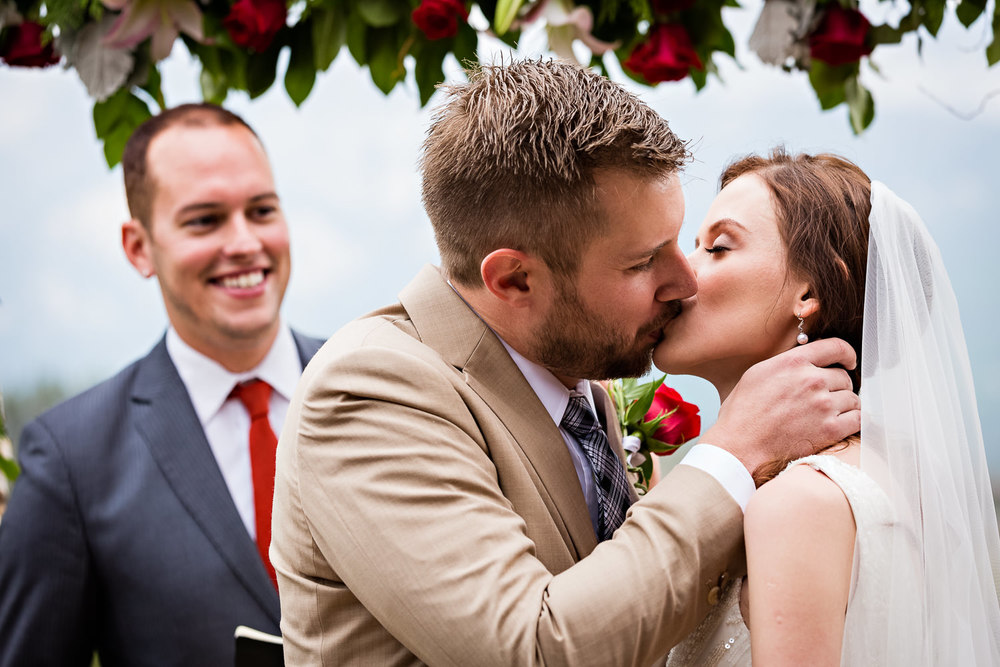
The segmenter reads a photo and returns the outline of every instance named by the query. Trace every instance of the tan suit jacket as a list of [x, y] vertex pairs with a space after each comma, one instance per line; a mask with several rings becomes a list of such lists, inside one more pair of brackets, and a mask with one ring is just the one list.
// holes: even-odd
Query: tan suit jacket
[[[497, 337], [460, 298], [433, 267], [426, 267], [400, 295], [400, 302], [350, 323], [329, 340], [307, 367], [291, 405], [278, 449], [271, 557], [278, 574], [287, 665], [573, 665], [650, 665], [698, 624], [730, 568], [739, 566], [742, 550], [742, 513], [733, 499], [710, 475], [689, 466], [679, 466], [634, 506], [613, 539], [598, 545], [573, 463], [559, 431]], [[606, 393], [594, 387], [603, 420], [614, 419]], [[620, 451], [617, 428], [608, 432]]]

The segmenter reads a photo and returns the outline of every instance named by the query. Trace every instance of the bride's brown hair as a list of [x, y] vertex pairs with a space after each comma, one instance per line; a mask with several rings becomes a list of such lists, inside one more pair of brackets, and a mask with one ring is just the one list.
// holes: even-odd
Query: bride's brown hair
[[[839, 337], [853, 346], [860, 363], [865, 284], [867, 261], [871, 187], [870, 179], [859, 167], [847, 159], [831, 154], [790, 154], [779, 146], [767, 157], [752, 155], [739, 159], [726, 168], [720, 178], [720, 189], [740, 176], [752, 173], [762, 179], [770, 191], [786, 253], [789, 273], [809, 283], [809, 295], [819, 301], [819, 310], [807, 319], [805, 327], [810, 339]], [[763, 465], [753, 474], [759, 484], [772, 478], [786, 466], [790, 459], [779, 459]], [[855, 392], [860, 386], [860, 366], [851, 373]]]

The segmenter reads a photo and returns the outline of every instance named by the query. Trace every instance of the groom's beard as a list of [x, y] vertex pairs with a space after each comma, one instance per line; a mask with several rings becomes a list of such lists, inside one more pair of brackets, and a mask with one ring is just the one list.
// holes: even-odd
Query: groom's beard
[[538, 362], [558, 376], [596, 380], [641, 376], [651, 369], [653, 349], [661, 336], [657, 335], [656, 341], [650, 341], [650, 334], [659, 334], [663, 327], [680, 312], [680, 303], [674, 300], [665, 304], [662, 316], [644, 326], [635, 334], [623, 330], [592, 311], [583, 303], [573, 284], [560, 286], [559, 300], [553, 305], [541, 326], [535, 333], [536, 343], [535, 355]]

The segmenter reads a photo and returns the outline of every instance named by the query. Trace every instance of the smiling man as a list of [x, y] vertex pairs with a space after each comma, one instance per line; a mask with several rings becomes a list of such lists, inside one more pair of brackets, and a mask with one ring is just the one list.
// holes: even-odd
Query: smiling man
[[[286, 662], [293, 665], [594, 666], [654, 664], [705, 616], [726, 580], [741, 573], [742, 509], [754, 489], [750, 472], [778, 451], [806, 453], [855, 431], [861, 418], [845, 370], [821, 368], [834, 362], [854, 367], [853, 351], [842, 341], [814, 342], [748, 373], [698, 447], [646, 496], [637, 500], [625, 475], [619, 431], [609, 397], [592, 380], [646, 372], [663, 326], [678, 313], [678, 302], [696, 293], [695, 278], [676, 240], [685, 213], [678, 175], [689, 153], [664, 120], [623, 88], [587, 69], [562, 62], [527, 61], [473, 70], [468, 83], [451, 86], [423, 145], [423, 199], [442, 256], [442, 268], [426, 267], [391, 304], [342, 328], [319, 352], [299, 383], [278, 448], [272, 559], [279, 577]], [[832, 403], [830, 393], [844, 394], [844, 411]]]
[[219, 107], [202, 103], [169, 109], [140, 126], [129, 140], [122, 162], [131, 219], [121, 226], [125, 256], [144, 278], [157, 277], [171, 327], [149, 354], [109, 380], [51, 410], [25, 429], [19, 446], [22, 469], [0, 531], [0, 665], [89, 665], [96, 650], [103, 665], [232, 665], [234, 658], [234, 630], [239, 624], [278, 633], [279, 608], [273, 570], [268, 559], [275, 441], [301, 370], [322, 342], [291, 332], [278, 315], [290, 274], [288, 230], [263, 145], [242, 119]]

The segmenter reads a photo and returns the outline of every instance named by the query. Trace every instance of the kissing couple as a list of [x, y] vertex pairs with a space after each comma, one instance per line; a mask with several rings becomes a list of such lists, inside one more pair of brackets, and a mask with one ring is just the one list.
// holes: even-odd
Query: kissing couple
[[[425, 267], [392, 304], [350, 323], [331, 338], [305, 368], [278, 444], [271, 558], [278, 576], [286, 663], [293, 665], [664, 665], [757, 664], [1000, 665], [1000, 611], [994, 574], [1000, 549], [968, 359], [954, 297], [936, 247], [913, 209], [848, 161], [835, 156], [774, 154], [740, 159], [727, 169], [689, 256], [677, 244], [685, 204], [678, 175], [691, 156], [660, 116], [616, 83], [570, 63], [530, 61], [478, 68], [465, 83], [448, 86], [422, 149], [423, 199], [441, 253], [441, 268]], [[628, 479], [613, 405], [596, 380], [643, 375], [652, 363], [665, 372], [700, 375], [714, 384], [722, 400], [718, 420], [670, 473], [639, 499]]]

